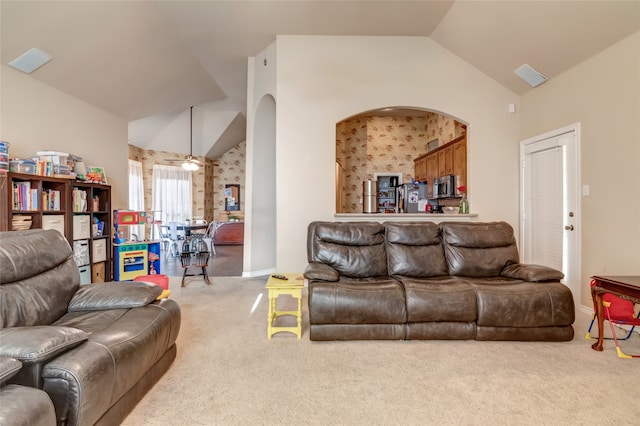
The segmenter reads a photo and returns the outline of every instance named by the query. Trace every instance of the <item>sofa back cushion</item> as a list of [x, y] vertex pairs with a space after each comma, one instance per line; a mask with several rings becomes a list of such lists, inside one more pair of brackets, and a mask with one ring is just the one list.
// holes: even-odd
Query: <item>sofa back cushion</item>
[[74, 294], [79, 287], [79, 275], [78, 268], [72, 256], [71, 248], [62, 234], [55, 230], [34, 229], [27, 231], [0, 232], [0, 328], [7, 327], [45, 325], [51, 324], [66, 313], [68, 304]]
[[499, 276], [505, 266], [519, 262], [519, 256], [512, 227], [507, 222], [491, 222], [487, 223], [477, 222], [466, 223], [456, 222], [442, 222], [440, 226], [445, 255], [450, 275], [477, 277], [484, 277]]
[[448, 275], [448, 269], [441, 242], [439, 226], [432, 222], [403, 223], [399, 222], [384, 222], [388, 269], [390, 275], [402, 275], [414, 277], [430, 277]]
[[387, 268], [384, 238], [384, 227], [379, 222], [312, 222], [308, 227], [307, 250], [308, 262], [318, 262], [327, 264], [346, 277], [371, 277], [388, 275]]

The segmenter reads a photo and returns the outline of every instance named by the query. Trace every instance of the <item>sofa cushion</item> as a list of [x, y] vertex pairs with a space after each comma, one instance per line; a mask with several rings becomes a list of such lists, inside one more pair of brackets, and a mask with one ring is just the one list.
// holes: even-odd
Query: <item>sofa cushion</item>
[[35, 326], [31, 327], [14, 327], [0, 330], [0, 340], [3, 344], [0, 348], [0, 355], [16, 358], [24, 363], [42, 363], [78, 345], [87, 340], [88, 334], [83, 331], [69, 327], [47, 326]]
[[402, 286], [398, 281], [391, 278], [341, 278], [339, 282], [309, 282], [309, 315], [311, 324], [406, 324], [406, 309], [404, 292]]
[[443, 249], [441, 243], [438, 225], [432, 222], [398, 223], [384, 222], [389, 275], [400, 275], [416, 277], [430, 277], [447, 275], [448, 271]]
[[406, 294], [407, 318], [409, 323], [426, 322], [474, 322], [477, 318], [477, 302], [475, 289], [467, 283], [460, 279], [455, 277], [423, 278], [403, 277], [397, 277], [402, 283]]
[[309, 225], [308, 232], [308, 261], [328, 264], [343, 276], [350, 277], [374, 277], [387, 275], [387, 263], [384, 240], [384, 229], [381, 223], [373, 222], [351, 223], [333, 222], [314, 222]]
[[488, 223], [476, 222], [469, 223], [455, 222], [442, 222], [440, 226], [445, 255], [449, 270], [449, 275], [476, 277], [488, 277], [499, 276], [501, 272], [507, 265], [519, 263], [519, 256], [512, 227], [505, 222], [492, 222]]
[[140, 307], [153, 302], [162, 293], [163, 289], [155, 284], [137, 281], [131, 282], [116, 283], [112, 282], [91, 284], [82, 286], [76, 293], [70, 302], [68, 308], [68, 312], [85, 311], [90, 311], [129, 308]]
[[544, 327], [567, 326], [573, 324], [575, 317], [573, 297], [569, 288], [563, 284], [557, 282], [535, 283], [495, 278], [496, 279], [482, 279], [466, 280], [477, 292], [478, 314], [477, 325], [491, 327]]

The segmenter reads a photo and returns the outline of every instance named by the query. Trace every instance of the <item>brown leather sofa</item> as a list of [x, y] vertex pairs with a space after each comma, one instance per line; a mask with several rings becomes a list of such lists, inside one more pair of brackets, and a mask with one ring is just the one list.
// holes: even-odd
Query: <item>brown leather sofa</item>
[[171, 299], [156, 300], [163, 290], [155, 285], [141, 282], [105, 283], [79, 286], [79, 274], [68, 242], [59, 232], [50, 229], [0, 233], [0, 356], [19, 360], [23, 366], [6, 382], [11, 385], [19, 385], [44, 390], [55, 407], [56, 423], [62, 425], [118, 424], [170, 366], [176, 355], [176, 341], [180, 326], [180, 307]]
[[547, 267], [521, 264], [512, 227], [504, 222], [444, 222], [440, 224], [429, 222], [385, 222], [312, 222], [308, 228], [308, 265], [303, 276], [309, 280], [310, 340], [397, 339], [457, 339], [547, 341], [567, 341], [572, 339], [575, 310], [572, 294], [569, 288], [559, 281], [564, 277], [561, 272]]

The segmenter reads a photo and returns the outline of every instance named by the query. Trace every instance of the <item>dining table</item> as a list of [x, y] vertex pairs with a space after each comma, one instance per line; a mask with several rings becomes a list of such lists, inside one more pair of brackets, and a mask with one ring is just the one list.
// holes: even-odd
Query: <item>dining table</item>
[[181, 230], [185, 232], [185, 237], [189, 237], [191, 235], [192, 231], [202, 230], [206, 230], [208, 226], [208, 224], [179, 224], [181, 225], [177, 225], [177, 230]]

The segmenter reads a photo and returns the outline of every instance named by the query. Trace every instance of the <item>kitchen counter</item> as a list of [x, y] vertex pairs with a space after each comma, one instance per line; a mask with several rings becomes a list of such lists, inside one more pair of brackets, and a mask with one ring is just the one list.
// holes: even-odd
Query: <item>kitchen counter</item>
[[214, 245], [243, 245], [244, 239], [244, 222], [230, 222], [219, 222], [214, 237]]
[[360, 222], [365, 221], [375, 221], [380, 222], [391, 221], [404, 222], [427, 221], [437, 222], [450, 221], [470, 221], [477, 217], [478, 215], [474, 213], [470, 214], [461, 214], [455, 213], [451, 214], [439, 213], [389, 213], [385, 214], [377, 213], [368, 214], [360, 213], [336, 213], [334, 215], [335, 219], [343, 221], [356, 221]]

